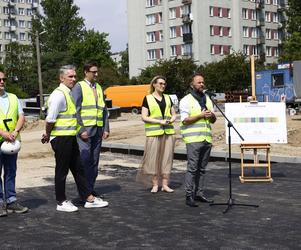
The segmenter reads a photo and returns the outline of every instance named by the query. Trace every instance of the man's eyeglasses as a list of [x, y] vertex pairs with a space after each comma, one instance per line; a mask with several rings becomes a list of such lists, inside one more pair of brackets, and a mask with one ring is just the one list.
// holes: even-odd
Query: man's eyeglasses
[[93, 74], [95, 74], [99, 72], [97, 71], [87, 71], [90, 72]]
[[6, 78], [0, 78], [0, 83], [2, 81], [4, 82], [8, 79]]

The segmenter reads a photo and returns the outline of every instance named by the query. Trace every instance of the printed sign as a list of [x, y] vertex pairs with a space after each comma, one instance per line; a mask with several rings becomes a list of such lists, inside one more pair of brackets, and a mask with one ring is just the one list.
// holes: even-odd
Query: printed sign
[[[287, 143], [286, 111], [285, 103], [265, 102], [261, 102], [257, 103], [225, 103], [225, 113], [227, 117], [232, 123], [236, 129], [244, 139], [244, 142], [249, 143]], [[242, 141], [233, 128], [231, 128], [231, 143], [241, 143]], [[226, 135], [226, 143], [228, 143], [228, 123], [229, 122], [225, 121]]]

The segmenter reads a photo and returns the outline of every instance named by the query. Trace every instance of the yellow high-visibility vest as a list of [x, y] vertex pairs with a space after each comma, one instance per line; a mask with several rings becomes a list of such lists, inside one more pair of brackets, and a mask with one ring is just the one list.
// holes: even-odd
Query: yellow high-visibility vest
[[65, 97], [66, 101], [66, 111], [63, 111], [58, 114], [56, 121], [53, 128], [51, 132], [51, 136], [74, 136], [77, 134], [78, 128], [76, 116], [76, 107], [74, 103], [74, 101], [69, 92], [65, 89], [61, 87], [59, 87], [55, 89], [61, 91], [62, 91]]
[[[11, 133], [15, 128], [18, 120], [18, 100], [17, 96], [11, 93], [6, 93], [8, 96], [9, 103], [9, 107], [7, 113], [5, 114], [0, 108], [0, 129], [4, 131], [8, 131], [7, 130], [4, 124], [3, 120], [8, 119], [12, 119], [12, 121], [6, 123]], [[4, 141], [4, 139], [1, 135], [0, 137], [0, 141]], [[21, 140], [20, 139], [20, 135], [19, 134], [17, 139]]]
[[94, 94], [92, 89], [88, 84], [87, 82], [83, 81], [79, 82], [80, 87], [81, 85], [82, 93], [81, 114], [81, 118], [84, 126], [93, 126], [97, 125], [98, 127], [102, 127], [103, 125], [103, 110], [105, 106], [105, 103], [103, 97], [103, 92], [101, 87], [97, 82], [96, 84], [96, 88], [98, 100], [96, 104], [96, 102]]
[[[210, 121], [207, 119], [201, 119], [196, 122], [192, 124], [186, 125], [182, 123], [180, 127], [182, 136], [185, 143], [189, 143], [206, 141], [210, 143], [212, 142], [212, 138], [211, 125]], [[188, 94], [189, 110], [190, 116], [195, 116], [200, 114], [202, 110], [200, 105], [196, 99], [190, 94]], [[208, 96], [206, 94], [206, 105], [208, 109], [208, 110], [212, 111], [213, 110], [213, 106], [212, 102]]]
[[[158, 136], [164, 134], [175, 134], [175, 132], [173, 124], [169, 124], [164, 126], [159, 124], [145, 123], [145, 130], [146, 136]], [[149, 109], [150, 117], [156, 119], [161, 120], [163, 119], [162, 114], [160, 108], [153, 95], [147, 95], [146, 98], [148, 103]], [[171, 119], [171, 103], [169, 95], [163, 94], [163, 97], [165, 100], [166, 105], [164, 115], [164, 119]]]

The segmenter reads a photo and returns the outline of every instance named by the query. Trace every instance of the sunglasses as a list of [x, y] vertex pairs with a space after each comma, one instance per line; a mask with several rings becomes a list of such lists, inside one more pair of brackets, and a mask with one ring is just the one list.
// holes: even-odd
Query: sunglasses
[[1, 81], [5, 82], [7, 79], [8, 78], [0, 78], [0, 82]]

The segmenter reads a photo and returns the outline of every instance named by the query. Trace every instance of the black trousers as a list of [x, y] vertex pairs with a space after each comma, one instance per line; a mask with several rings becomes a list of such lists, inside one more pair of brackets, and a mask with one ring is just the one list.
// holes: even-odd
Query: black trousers
[[56, 199], [59, 203], [66, 200], [65, 188], [66, 182], [66, 178], [70, 169], [76, 183], [79, 194], [82, 200], [86, 200], [90, 193], [89, 194], [87, 183], [84, 172], [84, 169], [80, 162], [80, 155], [78, 146], [76, 136], [56, 136], [51, 142], [52, 149], [55, 153], [55, 159], [56, 163], [55, 170], [55, 191]]

